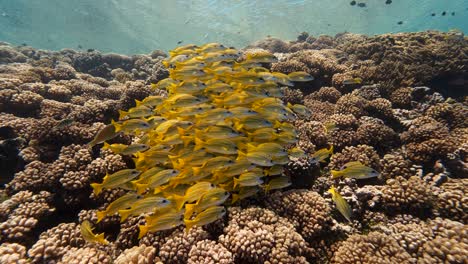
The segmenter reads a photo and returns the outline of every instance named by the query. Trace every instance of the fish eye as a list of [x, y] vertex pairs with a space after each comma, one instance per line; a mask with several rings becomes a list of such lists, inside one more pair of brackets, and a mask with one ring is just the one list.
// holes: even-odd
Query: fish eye
[[203, 110], [202, 107], [198, 107], [197, 110]]
[[376, 173], [376, 171], [374, 170], [372, 170], [372, 173]]
[[228, 163], [233, 163], [233, 161], [231, 160], [229, 160]]
[[220, 47], [223, 48], [224, 48], [224, 45], [221, 44]]
[[176, 170], [172, 170], [172, 174], [173, 172], [174, 174], [178, 172]]
[[228, 195], [229, 193], [228, 192], [224, 192], [224, 195]]
[[161, 201], [163, 202], [161, 203], [167, 203], [169, 201], [165, 199]]
[[250, 163], [251, 167], [252, 166], [256, 165], [254, 163]]
[[211, 106], [211, 109], [215, 109], [216, 107], [215, 106]]
[[210, 187], [214, 187], [214, 183], [213, 185], [211, 182]]
[[203, 81], [201, 84], [202, 85], [206, 85]]

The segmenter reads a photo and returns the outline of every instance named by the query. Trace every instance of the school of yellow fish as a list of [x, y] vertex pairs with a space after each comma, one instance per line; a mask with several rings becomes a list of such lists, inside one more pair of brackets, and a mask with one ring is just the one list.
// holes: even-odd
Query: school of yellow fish
[[[226, 212], [224, 205], [252, 196], [261, 191], [267, 192], [289, 186], [292, 182], [283, 172], [283, 166], [289, 162], [291, 157], [305, 157], [305, 152], [294, 146], [297, 140], [297, 134], [290, 120], [307, 117], [311, 114], [305, 106], [297, 104], [286, 104], [280, 99], [283, 95], [280, 86], [291, 86], [295, 82], [310, 81], [314, 78], [305, 72], [294, 72], [287, 75], [270, 71], [263, 65], [277, 61], [275, 56], [265, 51], [243, 54], [239, 51], [216, 43], [210, 43], [202, 46], [186, 45], [170, 51], [170, 57], [163, 62], [169, 70], [169, 77], [152, 85], [154, 89], [166, 89], [169, 97], [151, 96], [136, 102], [136, 106], [126, 111], [119, 111], [120, 117], [98, 133], [88, 147], [103, 143], [103, 148], [118, 154], [132, 156], [135, 168], [121, 170], [105, 176], [102, 182], [91, 184], [96, 196], [105, 189], [120, 188], [128, 190], [127, 194], [110, 203], [105, 209], [97, 213], [98, 222], [110, 215], [118, 213], [123, 221], [131, 216], [145, 215], [145, 224], [140, 226], [139, 238], [148, 233], [185, 225], [186, 229], [211, 223], [223, 217]], [[120, 133], [134, 136], [137, 140], [131, 145], [106, 143]], [[312, 157], [312, 162], [321, 163], [332, 154], [333, 148], [318, 150]], [[91, 228], [88, 223], [84, 229], [96, 243], [104, 239], [92, 234]], [[354, 175], [359, 171], [358, 164], [352, 164]], [[337, 172], [332, 176], [339, 177], [346, 174]], [[361, 171], [370, 169], [362, 165]]]

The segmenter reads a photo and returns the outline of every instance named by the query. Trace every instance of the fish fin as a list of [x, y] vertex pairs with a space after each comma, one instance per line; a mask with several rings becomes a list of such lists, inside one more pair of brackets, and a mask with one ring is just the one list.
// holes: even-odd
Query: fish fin
[[195, 208], [196, 205], [194, 204], [187, 204], [186, 203], [185, 208], [184, 218], [189, 219], [190, 219], [190, 218], [194, 212]]
[[137, 193], [138, 194], [140, 195], [144, 193], [146, 190], [148, 186], [149, 185], [145, 184], [135, 183], [134, 185], [136, 189]]
[[185, 148], [186, 147], [193, 141], [193, 136], [182, 136], [180, 137], [183, 142]]
[[204, 145], [204, 142], [200, 139], [197, 137], [195, 137], [195, 144], [194, 151], [196, 151], [202, 149]]
[[97, 214], [97, 222], [95, 223], [98, 223], [103, 219], [106, 217], [107, 213], [106, 211], [97, 211], [96, 216]]
[[120, 210], [118, 211], [121, 218], [121, 221], [119, 222], [124, 222], [131, 214], [132, 210], [131, 212], [131, 209], [123, 209], [125, 210]]
[[121, 129], [122, 125], [116, 122], [112, 119], [111, 122], [112, 126], [113, 124], [115, 128], [115, 132], [119, 132]]
[[163, 60], [162, 63], [166, 68], [169, 68], [170, 64], [169, 61], [165, 60]]
[[231, 204], [233, 204], [240, 200], [240, 195], [236, 194], [234, 194], [233, 193], [232, 198]]
[[236, 160], [240, 160], [244, 158], [246, 158], [247, 154], [246, 153], [241, 151], [242, 150], [238, 150], [238, 158], [237, 156]]
[[181, 210], [184, 205], [185, 201], [185, 197], [184, 196], [176, 195], [174, 194], [172, 198], [175, 202], [176, 208], [179, 210]]
[[185, 226], [186, 226], [185, 231], [187, 234], [194, 225], [195, 227], [196, 222], [194, 220], [190, 220], [184, 219]]
[[288, 108], [292, 109], [293, 105], [289, 102], [288, 101], [287, 106]]
[[93, 189], [93, 191], [95, 195], [99, 195], [102, 191], [103, 187], [103, 184], [96, 183], [92, 183], [91, 186]]
[[122, 120], [126, 115], [127, 117], [128, 112], [127, 111], [119, 110], [118, 109], [119, 115], [119, 120]]
[[234, 126], [235, 130], [240, 131], [244, 126], [245, 125], [241, 122], [235, 122]]
[[111, 150], [110, 144], [106, 142], [104, 142], [104, 144], [102, 148], [103, 149], [107, 149]]
[[246, 145], [247, 149], [248, 154], [249, 153], [251, 152], [255, 152], [256, 150], [256, 146], [251, 143], [247, 143]]
[[139, 100], [135, 99], [136, 107], [137, 107], [143, 104], [143, 102]]
[[193, 172], [195, 176], [199, 175], [200, 174], [202, 169], [204, 168], [202, 167], [192, 167]]
[[234, 186], [234, 190], [235, 189], [239, 183], [237, 182], [240, 181], [236, 178], [233, 179], [234, 184], [233, 188]]
[[332, 146], [331, 144], [329, 151], [330, 154], [333, 154], [334, 148], [333, 144]]
[[139, 228], [139, 232], [138, 239], [140, 239], [148, 233], [149, 229], [150, 228], [146, 225], [140, 225], [138, 226]]
[[96, 238], [98, 242], [105, 245], [109, 244], [109, 243], [105, 238], [105, 234], [103, 233], [96, 235]]

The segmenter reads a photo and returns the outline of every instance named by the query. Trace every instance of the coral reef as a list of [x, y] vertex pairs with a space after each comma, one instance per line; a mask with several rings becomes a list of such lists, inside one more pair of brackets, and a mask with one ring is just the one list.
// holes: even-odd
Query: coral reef
[[[285, 165], [284, 172], [293, 181], [289, 189], [266, 193], [260, 189], [239, 203], [227, 206], [226, 216], [206, 226], [192, 228], [187, 232], [181, 227], [146, 234], [139, 239], [139, 226], [147, 224], [144, 216], [130, 217], [122, 222], [118, 214], [110, 215], [99, 221], [96, 213], [127, 193], [126, 189], [116, 188], [95, 195], [89, 184], [101, 181], [104, 176], [134, 166], [130, 157], [87, 145], [110, 121], [119, 119], [119, 110], [126, 110], [149, 96], [167, 97], [167, 91], [151, 88], [151, 84], [168, 77], [170, 73], [163, 64], [167, 58], [165, 53], [157, 50], [145, 55], [104, 54], [94, 50], [83, 52], [73, 50], [49, 51], [0, 43], [0, 213], [0, 263], [334, 263], [464, 263], [468, 254], [468, 211], [467, 204], [468, 146], [468, 102], [465, 88], [454, 81], [467, 76], [468, 52], [467, 38], [454, 40], [448, 33], [429, 31], [369, 36], [345, 33], [334, 36], [312, 36], [303, 32], [294, 42], [271, 38], [254, 43], [245, 49], [247, 54], [266, 49], [275, 54], [279, 61], [262, 65], [269, 70], [287, 74], [296, 71], [305, 71], [316, 79], [282, 88], [279, 93], [285, 103], [306, 105], [311, 115], [293, 121], [297, 134], [297, 144], [309, 157], [332, 145], [334, 153], [320, 162], [293, 158]], [[330, 178], [330, 170], [338, 170], [351, 161], [358, 161], [380, 173], [377, 179]], [[351, 221], [346, 223], [327, 191], [333, 184], [353, 210]], [[98, 233], [105, 232], [109, 245], [102, 245], [85, 241], [79, 225], [88, 220]], [[110, 143], [132, 144], [142, 139], [133, 135], [119, 134]]]

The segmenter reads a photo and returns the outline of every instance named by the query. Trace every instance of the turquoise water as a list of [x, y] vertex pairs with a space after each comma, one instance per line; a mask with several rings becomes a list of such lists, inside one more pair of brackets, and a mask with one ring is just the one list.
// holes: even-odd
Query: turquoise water
[[[202, 43], [215, 41], [240, 47], [269, 35], [285, 39], [294, 39], [301, 32], [306, 31], [312, 34], [334, 34], [345, 31], [357, 33], [374, 34], [393, 32], [418, 31], [433, 29], [446, 31], [453, 28], [468, 32], [468, 0], [393, 0], [391, 4], [386, 4], [384, 0], [362, 0], [352, 7], [349, 0], [208, 0], [82, 0], [78, 1], [66, 0], [49, 0], [45, 1], [23, 0], [0, 0], [0, 40], [19, 45], [24, 43], [42, 49], [80, 48], [85, 49], [94, 48], [105, 52], [134, 53], [146, 53], [154, 49], [168, 50], [180, 43]], [[366, 7], [359, 7], [358, 3], [365, 3]]]

